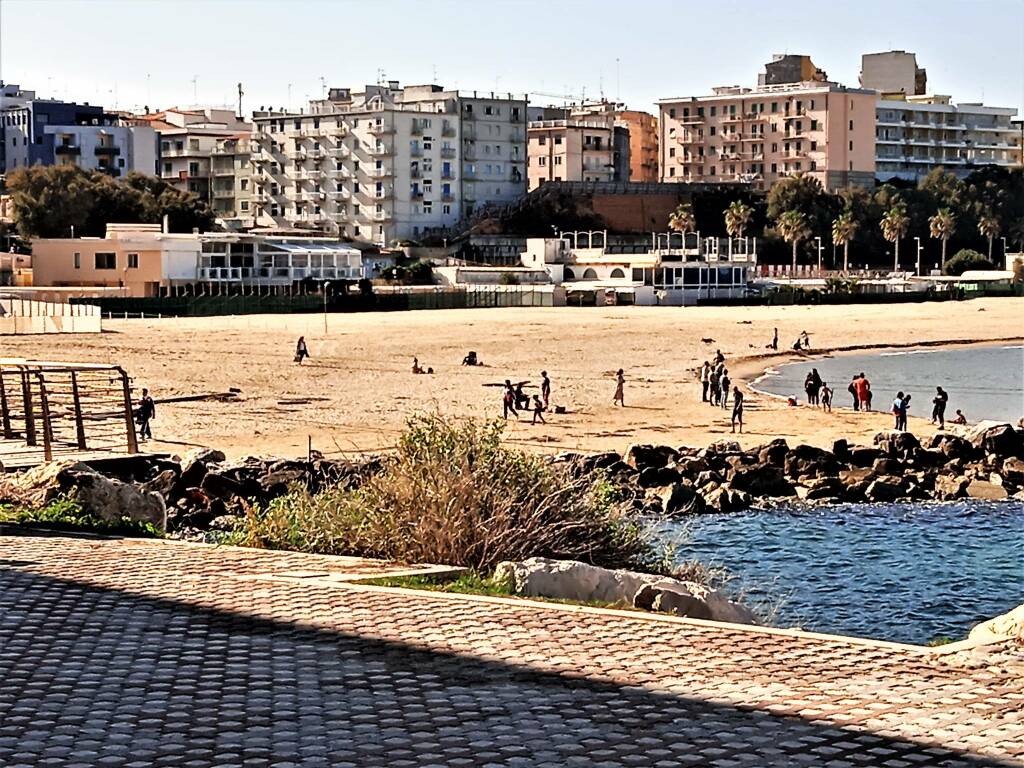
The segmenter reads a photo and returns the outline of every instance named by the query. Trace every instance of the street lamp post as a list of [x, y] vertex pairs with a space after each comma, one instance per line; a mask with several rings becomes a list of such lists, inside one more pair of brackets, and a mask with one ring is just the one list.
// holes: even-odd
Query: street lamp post
[[323, 301], [324, 333], [326, 337], [328, 333], [328, 311], [327, 290], [329, 285], [328, 281], [322, 281]]
[[914, 237], [916, 243], [917, 249], [916, 270], [917, 276], [921, 276], [921, 256], [922, 252], [921, 237]]
[[817, 264], [818, 276], [820, 277], [822, 270], [822, 252], [823, 248], [822, 243], [822, 239], [819, 235], [814, 238], [817, 242], [817, 249], [818, 257]]

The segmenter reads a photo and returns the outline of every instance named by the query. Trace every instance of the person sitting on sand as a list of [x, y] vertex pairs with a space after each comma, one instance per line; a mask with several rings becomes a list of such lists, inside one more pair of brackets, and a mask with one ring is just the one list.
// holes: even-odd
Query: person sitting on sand
[[480, 364], [477, 358], [477, 353], [474, 351], [469, 351], [463, 359], [461, 364], [464, 366], [476, 366]]
[[959, 425], [967, 425], [967, 420], [961, 409], [957, 409], [955, 417], [951, 421], [952, 424]]
[[518, 411], [516, 405], [516, 393], [510, 380], [506, 379], [503, 392], [503, 418], [507, 420], [510, 413], [518, 420]]
[[297, 364], [302, 364], [303, 360], [310, 357], [304, 336], [300, 336], [297, 342], [294, 360]]
[[414, 357], [412, 368], [412, 374], [421, 374], [425, 371], [419, 366], [418, 358]]
[[541, 423], [546, 423], [546, 422], [542, 414], [545, 409], [544, 404], [539, 395], [533, 395], [533, 413], [532, 424], [536, 424], [539, 418]]
[[739, 425], [739, 431], [742, 435], [743, 427], [743, 408], [744, 396], [738, 387], [733, 387], [733, 406], [731, 422], [732, 424], [732, 432], [736, 433], [736, 426]]
[[523, 389], [526, 382], [520, 382], [515, 386], [516, 408], [519, 410], [525, 410], [529, 408], [530, 402], [530, 396], [525, 393]]
[[810, 348], [810, 341], [808, 333], [804, 329], [800, 335], [799, 340], [803, 349], [808, 351]]
[[616, 374], [616, 387], [613, 398], [613, 405], [617, 404], [625, 408], [624, 399], [624, 370], [620, 368]]
[[822, 381], [821, 385], [820, 398], [822, 409], [827, 412], [831, 412], [831, 407], [833, 391], [828, 387], [827, 382]]

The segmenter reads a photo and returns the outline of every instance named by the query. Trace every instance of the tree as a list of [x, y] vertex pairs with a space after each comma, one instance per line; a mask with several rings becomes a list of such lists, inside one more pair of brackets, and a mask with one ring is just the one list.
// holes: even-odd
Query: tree
[[753, 215], [753, 209], [741, 201], [734, 201], [728, 207], [725, 213], [725, 222], [727, 233], [732, 237], [741, 239], [750, 223]]
[[820, 183], [814, 176], [797, 175], [782, 179], [772, 186], [767, 196], [767, 215], [771, 220], [778, 221], [785, 212], [795, 210], [803, 213], [807, 224], [813, 232], [826, 231], [833, 219], [843, 207], [840, 198], [825, 192]]
[[930, 236], [935, 239], [940, 239], [942, 244], [942, 263], [946, 264], [946, 246], [949, 239], [955, 231], [956, 227], [956, 216], [947, 208], [941, 208], [928, 220]]
[[989, 211], [978, 220], [978, 230], [981, 235], [987, 239], [988, 249], [988, 261], [992, 262], [993, 239], [999, 235], [1001, 230], [999, 221]]
[[910, 221], [905, 205], [900, 199], [896, 198], [881, 220], [881, 228], [885, 239], [894, 244], [895, 255], [894, 260], [894, 271], [899, 271], [899, 241], [906, 236]]
[[792, 244], [792, 267], [795, 274], [797, 263], [797, 249], [799, 242], [810, 236], [811, 232], [804, 214], [800, 211], [792, 210], [782, 213], [777, 222], [777, 227], [783, 239]]
[[989, 261], [980, 253], [971, 249], [962, 249], [947, 261], [943, 263], [943, 270], [944, 274], [949, 275], [958, 276], [969, 270], [990, 270], [994, 268], [993, 263]]
[[837, 245], [842, 245], [844, 249], [844, 272], [848, 272], [849, 267], [848, 262], [848, 247], [856, 232], [859, 225], [854, 219], [851, 211], [845, 211], [832, 222], [832, 234], [833, 242]]
[[677, 206], [674, 212], [670, 215], [668, 225], [671, 230], [681, 233], [692, 232], [696, 230], [696, 222], [692, 204], [688, 203], [682, 203]]

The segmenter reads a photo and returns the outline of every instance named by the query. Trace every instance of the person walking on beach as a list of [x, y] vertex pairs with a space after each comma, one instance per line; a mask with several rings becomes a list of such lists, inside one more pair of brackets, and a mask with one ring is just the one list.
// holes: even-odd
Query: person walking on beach
[[152, 434], [150, 422], [155, 416], [155, 402], [149, 394], [149, 390], [144, 387], [136, 414], [136, 419], [139, 425], [139, 437], [144, 440], [152, 439]]
[[941, 386], [936, 386], [936, 394], [933, 400], [932, 423], [938, 423], [940, 431], [944, 429], [945, 421], [945, 411], [948, 400], [948, 395]]
[[549, 409], [549, 405], [551, 390], [551, 382], [546, 371], [542, 371], [541, 376], [542, 376], [541, 389], [541, 397], [543, 401], [543, 405], [545, 410]]
[[516, 405], [516, 394], [510, 379], [505, 380], [503, 395], [503, 418], [508, 420], [510, 412], [518, 421], [518, 411]]
[[721, 403], [721, 407], [725, 410], [728, 406], [729, 394], [730, 379], [728, 375], [728, 371], [723, 369], [723, 371], [719, 383]]
[[711, 372], [710, 377], [710, 385], [709, 404], [715, 406], [719, 405], [720, 395], [719, 383], [721, 374], [719, 368], [715, 367]]
[[625, 380], [624, 375], [624, 370], [620, 368], [616, 374], [616, 387], [613, 399], [613, 405], [617, 404], [625, 408], [624, 399], [624, 384]]
[[739, 425], [739, 431], [742, 435], [743, 429], [743, 410], [744, 396], [738, 387], [734, 387], [732, 392], [733, 398], [733, 407], [731, 420], [732, 426], [732, 432], [735, 433], [737, 425]]
[[709, 396], [709, 389], [712, 371], [710, 363], [705, 360], [700, 371], [700, 379], [702, 386], [702, 402], [708, 402]]
[[542, 423], [546, 423], [546, 422], [542, 414], [545, 409], [544, 403], [539, 395], [533, 395], [533, 411], [532, 424], [536, 424], [538, 420]]
[[827, 386], [827, 382], [823, 381], [821, 387], [820, 400], [823, 411], [831, 413], [831, 407], [833, 391]]
[[300, 336], [297, 342], [294, 360], [297, 364], [302, 364], [303, 360], [310, 357], [304, 336]]

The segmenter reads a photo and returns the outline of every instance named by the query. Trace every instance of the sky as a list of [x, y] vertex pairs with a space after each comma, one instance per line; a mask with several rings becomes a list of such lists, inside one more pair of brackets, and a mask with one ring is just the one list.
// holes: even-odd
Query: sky
[[1024, 108], [1024, 0], [905, 0], [799, 3], [734, 0], [730, 2], [561, 0], [0, 0], [0, 77], [46, 96], [124, 109], [237, 104], [237, 83], [242, 82], [244, 113], [263, 106], [298, 108], [329, 86], [357, 87], [384, 79], [410, 84], [432, 82], [468, 90], [531, 93], [531, 104], [557, 103], [559, 96], [618, 99], [635, 109], [652, 110], [658, 98], [707, 94], [714, 85], [752, 85], [773, 53], [805, 53], [835, 81], [856, 86], [861, 53], [898, 49], [916, 52], [918, 65], [927, 68], [929, 92], [952, 95], [955, 101]]

